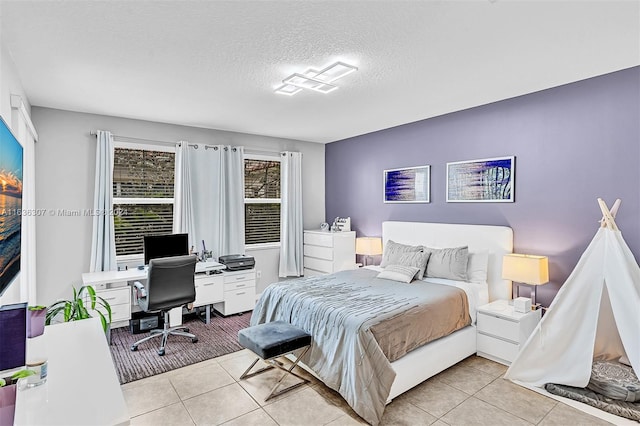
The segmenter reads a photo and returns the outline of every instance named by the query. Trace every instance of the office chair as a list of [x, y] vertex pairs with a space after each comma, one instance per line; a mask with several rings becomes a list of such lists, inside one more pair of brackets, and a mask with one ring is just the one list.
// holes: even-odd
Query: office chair
[[140, 282], [135, 282], [134, 285], [139, 295], [139, 305], [144, 312], [162, 312], [164, 316], [164, 329], [152, 330], [150, 335], [134, 343], [131, 347], [131, 351], [136, 351], [139, 344], [157, 337], [162, 337], [161, 345], [157, 353], [162, 357], [165, 353], [165, 347], [169, 335], [177, 335], [191, 338], [194, 344], [199, 340], [194, 334], [189, 333], [187, 328], [183, 326], [169, 327], [169, 310], [193, 302], [196, 294], [194, 280], [196, 255], [185, 255], [172, 257], [153, 259], [149, 261], [147, 285], [143, 286]]

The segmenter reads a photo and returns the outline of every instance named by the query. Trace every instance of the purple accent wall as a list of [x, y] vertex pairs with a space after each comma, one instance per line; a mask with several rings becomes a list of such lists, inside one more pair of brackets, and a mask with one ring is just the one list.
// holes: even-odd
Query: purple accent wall
[[[640, 251], [640, 66], [539, 92], [332, 143], [326, 145], [326, 217], [329, 222], [336, 216], [349, 216], [358, 236], [381, 236], [381, 222], [387, 220], [505, 225], [514, 229], [514, 252], [549, 255], [551, 283], [538, 288], [538, 301], [547, 307], [572, 270], [596, 231], [601, 214], [596, 199], [601, 196], [610, 206], [617, 197], [623, 199], [617, 222], [637, 259]], [[516, 155], [515, 203], [445, 203], [446, 162], [504, 156]], [[383, 169], [413, 166], [431, 164], [431, 204], [383, 204]], [[425, 92], [425, 103], [430, 101]]]

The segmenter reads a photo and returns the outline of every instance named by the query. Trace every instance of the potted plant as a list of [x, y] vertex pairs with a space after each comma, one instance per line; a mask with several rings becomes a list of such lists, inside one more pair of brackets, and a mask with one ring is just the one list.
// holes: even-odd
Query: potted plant
[[0, 425], [12, 425], [14, 420], [17, 383], [19, 379], [35, 374], [35, 372], [28, 370], [21, 370], [6, 378], [0, 378]]
[[[93, 317], [92, 313], [97, 313], [100, 318], [105, 334], [108, 333], [112, 317], [110, 304], [101, 297], [96, 295], [95, 289], [90, 286], [82, 286], [78, 291], [73, 286], [73, 297], [69, 300], [62, 300], [55, 303], [48, 308], [46, 315], [46, 325], [50, 325], [52, 320], [60, 315], [63, 322], [75, 321]], [[106, 312], [107, 316], [102, 312]]]
[[44, 333], [44, 329], [46, 316], [46, 306], [37, 305], [39, 306], [29, 306], [27, 312], [27, 337], [30, 338], [36, 337], [41, 335]]

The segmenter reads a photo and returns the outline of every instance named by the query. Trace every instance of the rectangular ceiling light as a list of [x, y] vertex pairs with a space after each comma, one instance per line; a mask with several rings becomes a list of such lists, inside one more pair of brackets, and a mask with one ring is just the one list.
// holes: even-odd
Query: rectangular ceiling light
[[318, 72], [317, 76], [314, 78], [327, 82], [332, 82], [349, 74], [358, 70], [358, 68], [354, 66], [339, 61], [331, 65]]
[[281, 86], [274, 90], [277, 93], [286, 95], [291, 96], [297, 93], [302, 90], [301, 88], [293, 85], [288, 84], [284, 84]]
[[319, 71], [313, 68], [309, 68], [301, 74], [295, 73], [286, 78], [282, 81], [283, 85], [275, 89], [276, 93], [284, 94], [291, 96], [297, 93], [302, 89], [307, 89], [322, 93], [329, 93], [339, 88], [330, 83], [351, 73], [358, 70], [358, 68], [343, 62], [338, 61], [330, 65]]
[[316, 91], [323, 93], [328, 93], [332, 91], [337, 89], [338, 87], [310, 77], [297, 73], [295, 73], [283, 80], [284, 85], [291, 85], [295, 86], [299, 88], [308, 89]]

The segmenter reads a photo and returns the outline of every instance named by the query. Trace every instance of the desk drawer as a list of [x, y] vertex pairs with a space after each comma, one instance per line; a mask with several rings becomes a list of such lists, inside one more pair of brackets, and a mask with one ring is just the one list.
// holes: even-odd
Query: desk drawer
[[225, 283], [224, 286], [224, 291], [243, 290], [241, 289], [254, 288], [255, 290], [255, 280], [251, 279], [250, 280], [235, 282]]
[[478, 312], [477, 319], [477, 323], [478, 331], [482, 333], [497, 336], [511, 341], [515, 343], [519, 343], [520, 337], [520, 323], [515, 321], [511, 321], [507, 319], [495, 316], [482, 312]]
[[195, 279], [196, 298], [194, 302], [194, 306], [199, 306], [206, 305], [222, 301], [224, 297], [224, 288], [223, 279]]
[[246, 288], [248, 289], [243, 289], [228, 291], [225, 292], [224, 303], [224, 314], [226, 315], [253, 310], [255, 306], [256, 301], [255, 288]]
[[325, 247], [308, 245], [304, 245], [303, 252], [304, 256], [307, 256], [322, 259], [329, 260], [333, 260], [333, 249], [329, 247]]
[[225, 284], [230, 283], [250, 280], [255, 278], [255, 270], [249, 270], [245, 272], [229, 273], [224, 273], [224, 280]]
[[333, 247], [334, 243], [333, 242], [333, 237], [330, 233], [325, 234], [311, 233], [304, 233], [303, 240], [304, 244], [319, 246], [328, 247]]
[[[111, 311], [112, 315], [112, 323], [131, 319], [131, 307], [129, 303], [125, 304], [118, 304], [116, 305], [110, 304]], [[108, 316], [106, 311], [103, 307], [96, 305], [96, 310], [101, 311], [108, 321]], [[92, 316], [98, 316], [97, 314]]]
[[[124, 304], [130, 304], [131, 290], [129, 286], [114, 289], [104, 290], [100, 290], [96, 292], [97, 296], [101, 297], [111, 305]], [[88, 297], [85, 298], [88, 300]]]

